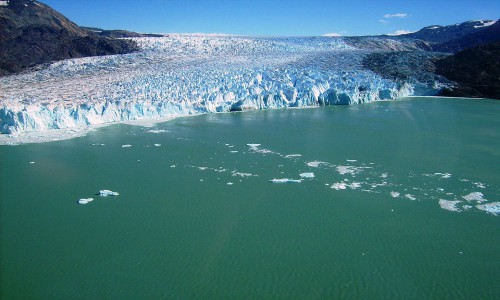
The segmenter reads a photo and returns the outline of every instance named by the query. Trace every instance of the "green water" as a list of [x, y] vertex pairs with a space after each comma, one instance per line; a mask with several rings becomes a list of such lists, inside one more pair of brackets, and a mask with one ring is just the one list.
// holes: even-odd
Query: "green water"
[[[1, 243], [0, 295], [2, 299], [159, 299], [163, 298], [260, 299], [500, 299], [500, 218], [475, 206], [500, 201], [500, 102], [485, 100], [415, 98], [411, 100], [373, 103], [355, 106], [275, 110], [181, 118], [150, 128], [117, 125], [104, 128], [77, 139], [50, 143], [0, 147]], [[272, 179], [301, 179], [299, 173], [314, 173], [315, 178], [305, 178], [299, 183], [271, 183]], [[118, 197], [100, 197], [95, 195], [101, 188], [120, 192]], [[453, 212], [440, 207], [439, 200], [458, 201]], [[464, 200], [464, 196], [480, 192], [482, 202]], [[85, 205], [77, 204], [78, 199], [89, 197], [96, 199]], [[246, 144], [262, 144], [252, 148]]]

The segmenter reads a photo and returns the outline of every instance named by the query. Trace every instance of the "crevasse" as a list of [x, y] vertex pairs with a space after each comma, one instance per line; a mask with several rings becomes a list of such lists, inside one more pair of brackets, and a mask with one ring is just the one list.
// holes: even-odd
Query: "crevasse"
[[[27, 73], [0, 78], [0, 133], [14, 133], [65, 128], [71, 128], [137, 119], [259, 109], [363, 103], [383, 99], [393, 99], [414, 94], [416, 82], [392, 82], [362, 68], [361, 61], [367, 51], [353, 48], [337, 37], [276, 38], [217, 35], [175, 35], [158, 38], [134, 38], [142, 50], [133, 54], [67, 60], [54, 63], [45, 68]], [[431, 87], [420, 88], [428, 93], [438, 92]]]

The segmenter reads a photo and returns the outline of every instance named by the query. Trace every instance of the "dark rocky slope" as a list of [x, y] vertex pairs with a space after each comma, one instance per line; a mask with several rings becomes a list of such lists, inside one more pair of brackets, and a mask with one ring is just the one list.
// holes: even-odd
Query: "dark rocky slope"
[[79, 27], [62, 15], [48, 6], [37, 1], [27, 0], [10, 0], [7, 6], [0, 6], [0, 76], [19, 72], [25, 69], [36, 65], [64, 59], [99, 55], [122, 54], [138, 50], [137, 45], [131, 41], [114, 39], [101, 36]]
[[465, 50], [461, 51], [456, 54], [440, 60], [436, 62], [436, 73], [440, 74], [458, 83], [456, 88], [443, 90], [442, 95], [447, 96], [470, 97], [480, 97], [500, 99], [500, 42], [478, 46]]

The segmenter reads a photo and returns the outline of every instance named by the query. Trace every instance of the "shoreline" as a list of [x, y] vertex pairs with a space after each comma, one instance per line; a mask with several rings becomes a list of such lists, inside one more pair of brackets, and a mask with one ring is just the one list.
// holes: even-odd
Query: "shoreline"
[[[58, 141], [67, 140], [84, 136], [88, 134], [88, 132], [97, 130], [104, 127], [113, 125], [122, 124], [149, 128], [161, 123], [167, 122], [179, 118], [197, 116], [203, 115], [208, 113], [198, 113], [200, 114], [195, 114], [172, 116], [148, 118], [144, 118], [135, 120], [119, 121], [85, 126], [87, 127], [79, 127], [58, 129], [54, 129], [39, 131], [32, 131], [9, 134], [0, 134], [0, 146], [14, 146], [27, 144], [53, 142]], [[396, 99], [378, 100], [366, 103], [354, 104], [352, 105], [368, 104], [378, 102], [392, 102], [403, 101], [406, 99], [410, 100], [414, 98], [438, 98], [482, 100], [482, 99], [491, 100], [488, 98], [475, 98], [453, 97], [429, 96], [407, 96], [405, 97]], [[272, 109], [309, 109], [323, 107], [324, 106], [283, 107], [285, 108], [269, 108]], [[220, 112], [214, 114], [225, 113], [234, 113], [236, 112]], [[243, 113], [247, 110], [242, 111], [237, 111], [236, 113]], [[254, 110], [248, 110], [249, 111], [256, 111]]]
[[190, 116], [197, 116], [195, 115], [180, 115], [178, 116], [172, 116], [140, 119], [91, 125], [84, 127], [79, 127], [58, 129], [54, 129], [39, 131], [32, 131], [9, 134], [0, 134], [0, 146], [14, 146], [28, 144], [53, 142], [58, 141], [67, 140], [84, 136], [86, 136], [89, 132], [97, 130], [104, 127], [120, 124], [124, 124], [149, 128], [153, 127], [157, 124], [167, 122], [178, 118]]

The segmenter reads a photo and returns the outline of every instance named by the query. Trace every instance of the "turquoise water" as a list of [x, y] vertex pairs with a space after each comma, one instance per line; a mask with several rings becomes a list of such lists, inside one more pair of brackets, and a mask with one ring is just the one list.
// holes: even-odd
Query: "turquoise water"
[[[413, 98], [409, 100], [350, 106], [260, 111], [181, 118], [149, 128], [118, 125], [103, 128], [84, 137], [60, 142], [0, 147], [1, 242], [0, 289], [2, 299], [60, 299], [261, 298], [434, 299], [500, 299], [500, 219], [491, 203], [500, 202], [500, 103], [487, 100]], [[116, 197], [100, 197], [96, 195], [103, 188], [121, 193]], [[95, 198], [86, 205], [77, 204], [79, 198]], [[273, 183], [273, 179], [291, 179], [297, 182]]]

